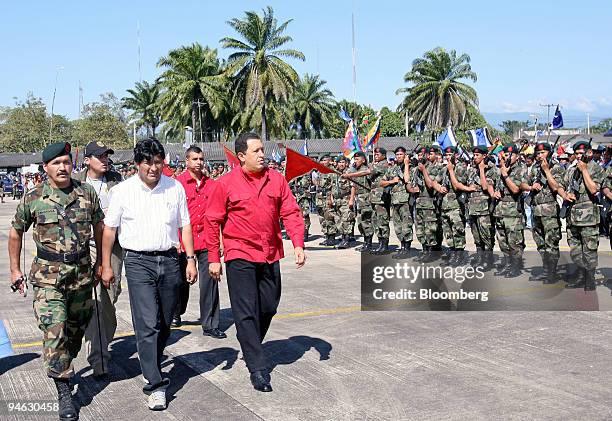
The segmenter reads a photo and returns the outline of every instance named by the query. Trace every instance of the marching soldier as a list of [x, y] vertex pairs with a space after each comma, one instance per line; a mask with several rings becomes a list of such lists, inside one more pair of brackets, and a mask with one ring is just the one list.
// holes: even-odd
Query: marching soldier
[[521, 186], [525, 181], [526, 169], [519, 160], [519, 150], [515, 144], [505, 145], [499, 156], [500, 166], [496, 173], [493, 185], [494, 190], [493, 197], [497, 203], [494, 210], [494, 214], [498, 243], [503, 255], [501, 266], [504, 270], [504, 274], [509, 277], [515, 277], [520, 275], [523, 267], [524, 233], [523, 208], [521, 200]]
[[37, 248], [37, 255], [33, 261], [29, 276], [34, 288], [34, 312], [40, 329], [43, 333], [43, 358], [48, 377], [53, 378], [58, 392], [59, 416], [62, 420], [78, 419], [78, 414], [73, 404], [69, 382], [74, 374], [72, 362], [79, 352], [86, 327], [92, 315], [92, 289], [94, 285], [94, 270], [91, 265], [89, 242], [93, 226], [97, 258], [95, 269], [97, 274], [101, 255], [100, 249], [104, 215], [101, 209], [96, 191], [89, 185], [70, 179], [73, 166], [70, 143], [60, 142], [48, 146], [42, 151], [43, 167], [49, 179], [35, 187], [24, 196], [17, 208], [9, 236], [9, 252], [12, 283], [17, 285], [23, 276], [20, 267], [20, 254], [23, 234], [34, 223], [33, 238]]
[[543, 262], [543, 273], [539, 276], [530, 277], [530, 280], [541, 281], [545, 284], [551, 284], [556, 282], [558, 261], [560, 257], [559, 244], [561, 237], [561, 222], [559, 216], [559, 208], [556, 198], [556, 193], [563, 180], [564, 170], [558, 162], [549, 159], [553, 149], [549, 143], [543, 142], [537, 144], [535, 148], [535, 154], [536, 163], [528, 173], [526, 182], [521, 184], [521, 189], [530, 192], [531, 200], [531, 205], [533, 209], [533, 237]]
[[349, 206], [357, 205], [357, 220], [358, 228], [364, 239], [364, 244], [355, 250], [363, 252], [367, 252], [372, 250], [372, 240], [374, 232], [373, 221], [373, 209], [369, 201], [370, 190], [369, 189], [370, 184], [368, 176], [369, 170], [367, 167], [367, 159], [365, 153], [359, 151], [354, 154], [354, 166], [346, 172], [342, 174], [343, 178], [353, 179], [362, 185], [354, 184], [351, 188], [351, 195], [349, 201]]
[[381, 186], [381, 182], [389, 167], [386, 158], [387, 151], [383, 148], [374, 148], [374, 161], [369, 170], [369, 176], [370, 182], [373, 188], [370, 194], [370, 202], [374, 209], [374, 229], [379, 242], [379, 247], [371, 252], [374, 254], [384, 254], [389, 251], [390, 223], [390, 198], [389, 194], [385, 192], [385, 187]]
[[[332, 187], [332, 205], [336, 223], [336, 228], [341, 237], [341, 242], [336, 246], [339, 250], [349, 248], [350, 244], [350, 237], [352, 233], [355, 216], [352, 209], [354, 204], [350, 202], [352, 182], [349, 179], [341, 177], [342, 174], [334, 173]], [[348, 170], [349, 161], [346, 157], [342, 157], [338, 162], [337, 167], [338, 172], [343, 173]]]
[[307, 241], [309, 234], [309, 229], [311, 224], [310, 215], [310, 206], [312, 179], [312, 175], [310, 172], [292, 180], [289, 184], [298, 204], [302, 211], [305, 226], [304, 237], [304, 241]]
[[[336, 228], [333, 214], [328, 206], [329, 196], [332, 185], [332, 173], [328, 174], [320, 174], [316, 182], [317, 186], [316, 201], [316, 205], [322, 232], [326, 239], [319, 245], [329, 246], [333, 246], [335, 243]], [[324, 155], [321, 159], [321, 164], [329, 168], [331, 164], [331, 157], [328, 155]]]
[[570, 205], [567, 214], [567, 235], [571, 258], [578, 268], [576, 281], [568, 284], [566, 288], [575, 288], [584, 287], [585, 291], [594, 291], [596, 287], [594, 279], [598, 261], [599, 223], [600, 216], [596, 196], [605, 180], [605, 172], [597, 163], [589, 159], [590, 147], [587, 141], [577, 141], [572, 148], [576, 157], [575, 164], [568, 169], [563, 180], [563, 185], [558, 188], [559, 195]]
[[458, 159], [457, 148], [454, 146], [450, 146], [444, 149], [445, 156], [447, 163], [442, 172], [442, 180], [441, 185], [448, 191], [443, 197], [441, 205], [442, 225], [444, 236], [452, 254], [449, 260], [449, 264], [458, 264], [461, 262], [466, 243], [465, 228], [465, 219], [462, 205], [460, 201], [464, 194], [460, 187], [465, 185], [466, 180], [467, 166]]
[[424, 183], [416, 203], [416, 212], [417, 236], [423, 247], [425, 253], [424, 258], [426, 260], [431, 258], [431, 252], [437, 250], [438, 245], [439, 225], [439, 206], [436, 202], [439, 194], [445, 194], [449, 191], [440, 184], [441, 180], [443, 166], [439, 161], [441, 150], [438, 145], [433, 145], [427, 149], [428, 153], [427, 163], [419, 162], [417, 168], [423, 178]]
[[[612, 166], [608, 166], [606, 172], [606, 179], [604, 183], [603, 191], [603, 195], [606, 197], [609, 202], [612, 202]], [[609, 234], [610, 246], [612, 249], [612, 205], [608, 209], [607, 218], [608, 232]]]

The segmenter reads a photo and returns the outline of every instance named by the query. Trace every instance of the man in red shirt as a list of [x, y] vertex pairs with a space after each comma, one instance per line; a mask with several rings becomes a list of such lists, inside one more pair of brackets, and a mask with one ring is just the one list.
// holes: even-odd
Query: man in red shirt
[[[226, 334], [219, 329], [219, 313], [220, 309], [219, 300], [218, 280], [213, 279], [210, 275], [208, 269], [208, 254], [203, 221], [209, 196], [216, 182], [203, 173], [204, 157], [202, 150], [196, 146], [192, 146], [186, 150], [186, 170], [176, 178], [185, 189], [193, 236], [195, 254], [198, 262], [200, 297], [200, 317], [203, 334], [218, 339], [226, 338]], [[175, 311], [173, 326], [181, 326], [181, 316], [185, 313], [189, 296], [189, 284], [184, 276], [183, 281], [179, 290], [179, 302]], [[179, 260], [182, 275], [187, 265], [185, 253], [179, 253]]]
[[213, 279], [220, 279], [222, 271], [220, 261], [220, 227], [222, 232], [229, 293], [237, 335], [250, 376], [251, 382], [256, 390], [267, 392], [272, 391], [269, 372], [263, 350], [262, 343], [280, 301], [281, 291], [281, 278], [279, 260], [284, 257], [280, 225], [281, 218], [293, 244], [297, 268], [304, 266], [306, 258], [304, 252], [304, 224], [301, 211], [283, 175], [276, 171], [270, 170], [264, 165], [264, 148], [260, 137], [254, 133], [243, 133], [235, 142], [235, 151], [241, 165], [217, 180], [210, 196], [205, 214], [206, 242], [209, 253], [209, 272]]

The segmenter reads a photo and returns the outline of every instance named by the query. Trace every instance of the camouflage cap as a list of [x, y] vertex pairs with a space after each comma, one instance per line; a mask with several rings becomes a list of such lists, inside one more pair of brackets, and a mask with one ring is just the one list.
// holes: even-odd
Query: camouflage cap
[[54, 159], [61, 156], [68, 155], [72, 161], [71, 148], [70, 143], [66, 142], [57, 142], [47, 146], [42, 153], [42, 159], [45, 164]]
[[550, 143], [546, 142], [541, 142], [536, 144], [535, 149], [536, 152], [545, 150], [550, 152], [552, 149], [552, 147]]
[[488, 153], [488, 149], [486, 146], [482, 145], [477, 145], [473, 147], [472, 150], [473, 153], [476, 152], [484, 154], [486, 154]]

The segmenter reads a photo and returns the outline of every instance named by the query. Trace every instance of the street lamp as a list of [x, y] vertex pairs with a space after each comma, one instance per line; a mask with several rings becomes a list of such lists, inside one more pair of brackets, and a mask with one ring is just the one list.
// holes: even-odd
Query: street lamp
[[54, 88], [52, 100], [51, 112], [50, 121], [49, 137], [49, 141], [51, 141], [52, 135], [53, 122], [54, 106], [55, 97], [56, 97], [57, 84], [60, 70], [62, 70], [65, 68], [62, 66], [57, 66], [56, 70], [56, 74]]

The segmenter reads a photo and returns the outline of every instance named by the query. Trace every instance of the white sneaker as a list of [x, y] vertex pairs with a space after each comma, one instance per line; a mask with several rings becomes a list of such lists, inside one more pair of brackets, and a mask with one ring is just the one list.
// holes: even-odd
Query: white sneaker
[[158, 411], [165, 410], [167, 406], [166, 401], [166, 396], [165, 389], [158, 389], [150, 394], [148, 400], [148, 406], [150, 410]]

